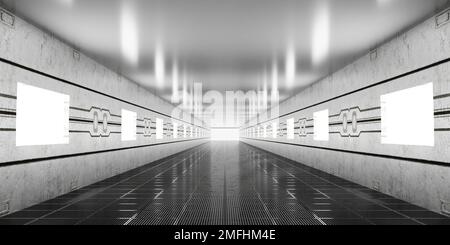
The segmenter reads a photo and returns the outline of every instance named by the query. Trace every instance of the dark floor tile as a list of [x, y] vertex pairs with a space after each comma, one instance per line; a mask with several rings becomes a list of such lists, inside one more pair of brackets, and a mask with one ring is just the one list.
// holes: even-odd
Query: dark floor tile
[[92, 205], [105, 205], [111, 202], [111, 200], [115, 200], [113, 199], [106, 199], [108, 200], [102, 199], [94, 199], [86, 198], [88, 199], [84, 199], [77, 202], [72, 203], [71, 205], [81, 204]]
[[80, 220], [78, 219], [40, 219], [31, 223], [30, 225], [74, 225]]
[[420, 222], [425, 224], [426, 225], [450, 225], [450, 219], [448, 218], [446, 219], [416, 219]]
[[114, 199], [119, 198], [125, 194], [122, 193], [97, 193], [99, 194], [95, 194], [90, 197], [93, 199], [99, 198], [103, 198]]
[[423, 208], [412, 204], [406, 203], [402, 203], [404, 204], [386, 204], [385, 206], [388, 208], [399, 211], [402, 210], [420, 210], [424, 211], [427, 210]]
[[76, 211], [70, 210], [62, 210], [50, 214], [44, 217], [47, 218], [68, 219], [79, 219], [84, 218], [88, 216], [93, 213], [93, 211], [85, 210]]
[[144, 205], [110, 205], [106, 207], [101, 210], [108, 211], [123, 211], [127, 210], [131, 211], [135, 211], [139, 210], [139, 209], [144, 207]]
[[370, 219], [370, 221], [377, 225], [421, 225], [421, 224], [413, 220], [409, 219]]
[[357, 197], [353, 194], [349, 193], [333, 193], [331, 194], [327, 194], [327, 196], [331, 197], [333, 199], [354, 199]]
[[344, 219], [360, 219], [360, 218], [357, 214], [347, 211], [341, 211], [337, 210], [337, 211], [332, 210], [330, 211], [314, 211], [313, 213], [317, 215], [320, 218], [325, 218]]
[[399, 212], [410, 217], [415, 218], [433, 218], [437, 219], [446, 218], [450, 219], [450, 218], [440, 214], [430, 211], [421, 211], [423, 210], [416, 211], [404, 210]]
[[102, 208], [106, 206], [108, 204], [98, 203], [89, 203], [85, 202], [87, 203], [76, 203], [63, 208], [62, 210], [69, 211], [94, 211]]
[[116, 219], [113, 218], [109, 219], [87, 219], [79, 223], [78, 225], [123, 225], [129, 220], [127, 219]]
[[86, 202], [97, 203], [109, 203], [117, 199], [118, 198], [107, 198], [97, 197], [99, 198], [95, 197], [92, 197], [82, 200]]
[[130, 192], [132, 189], [108, 189], [102, 192], [104, 194], [118, 194], [123, 195]]
[[377, 199], [381, 202], [385, 204], [410, 204], [407, 202], [399, 199], [393, 198], [389, 198], [385, 199]]
[[330, 211], [337, 212], [348, 212], [348, 209], [345, 208], [341, 206], [329, 205], [331, 206], [316, 206], [310, 207], [311, 211], [318, 211], [327, 212], [325, 211], [332, 212]]
[[41, 203], [42, 204], [57, 204], [64, 205], [69, 203], [73, 200], [72, 199], [60, 198], [53, 198], [55, 199], [51, 199]]
[[357, 197], [353, 197], [355, 198], [348, 198], [346, 199], [334, 200], [338, 203], [342, 205], [351, 206], [356, 206], [354, 207], [360, 206], [364, 206], [376, 204], [375, 202], [369, 199], [365, 199]]
[[322, 219], [323, 222], [327, 225], [372, 225], [369, 222], [361, 219]]
[[150, 193], [149, 192], [145, 193], [130, 193], [122, 196], [123, 199], [135, 198], [136, 199], [149, 199], [154, 198], [157, 193], [159, 193], [159, 191], [155, 191]]
[[364, 217], [371, 219], [378, 219], [376, 218], [385, 219], [407, 218], [402, 215], [398, 213], [392, 211], [386, 210], [382, 210], [378, 211], [358, 211], [359, 214]]
[[58, 209], [66, 205], [58, 204], [37, 204], [22, 210], [20, 211], [50, 211]]
[[386, 207], [385, 207], [378, 205], [375, 204], [371, 205], [365, 205], [355, 206], [355, 210], [362, 211], [386, 211], [390, 210]]
[[110, 211], [107, 210], [103, 211], [93, 214], [92, 218], [95, 219], [117, 219], [122, 218], [120, 219], [126, 218], [130, 218], [134, 216], [137, 212], [135, 211], [126, 211], [108, 210]]
[[19, 211], [5, 216], [5, 218], [29, 218], [33, 219], [38, 218], [51, 212], [52, 211], [44, 210], [22, 210], [24, 211]]
[[0, 218], [0, 225], [23, 225], [33, 220], [34, 219], [14, 218]]

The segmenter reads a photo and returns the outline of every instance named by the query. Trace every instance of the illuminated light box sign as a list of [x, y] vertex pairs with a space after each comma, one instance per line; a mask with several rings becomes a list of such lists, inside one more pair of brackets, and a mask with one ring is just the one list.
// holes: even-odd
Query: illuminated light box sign
[[289, 118], [291, 119], [287, 119], [286, 124], [287, 122], [287, 139], [294, 139], [294, 118]]
[[173, 138], [175, 138], [175, 140], [178, 136], [178, 124], [177, 123], [173, 123]]
[[121, 111], [121, 137], [122, 141], [129, 141], [136, 140], [136, 127], [137, 113], [123, 109]]
[[434, 113], [433, 86], [432, 82], [427, 84], [406, 89], [387, 94], [380, 96], [381, 110], [381, 144], [387, 144], [415, 145], [424, 146], [434, 146]]
[[272, 136], [273, 138], [277, 138], [278, 129], [277, 125], [278, 127], [278, 123], [274, 122], [272, 124]]
[[17, 99], [16, 138], [16, 146], [44, 145], [61, 144], [69, 144], [69, 116], [70, 96], [68, 95], [37, 87], [21, 83], [17, 83]]
[[163, 119], [157, 118], [156, 119], [156, 139], [163, 139], [163, 134], [164, 130], [163, 125]]
[[327, 110], [323, 110], [318, 112], [313, 113], [314, 127], [314, 140], [319, 141], [328, 141], [329, 139], [329, 117], [328, 108]]

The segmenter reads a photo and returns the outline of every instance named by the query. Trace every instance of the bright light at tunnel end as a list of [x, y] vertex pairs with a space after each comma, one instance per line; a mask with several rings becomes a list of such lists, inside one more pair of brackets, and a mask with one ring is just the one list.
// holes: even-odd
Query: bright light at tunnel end
[[210, 131], [210, 140], [213, 141], [239, 141], [240, 138], [239, 133], [239, 128], [211, 128]]

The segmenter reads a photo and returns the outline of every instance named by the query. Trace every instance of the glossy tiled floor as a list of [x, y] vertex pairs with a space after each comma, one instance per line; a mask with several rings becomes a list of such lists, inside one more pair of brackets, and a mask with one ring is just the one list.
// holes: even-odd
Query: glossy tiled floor
[[54, 224], [74, 225], [101, 224], [151, 225], [162, 224], [211, 224], [262, 225], [345, 224], [365, 225], [372, 224], [403, 224], [407, 225], [422, 224], [450, 224], [450, 219], [446, 217], [359, 185], [297, 163], [237, 142], [211, 142], [190, 150], [127, 172], [1, 218], [0, 224], [29, 224], [33, 225]]

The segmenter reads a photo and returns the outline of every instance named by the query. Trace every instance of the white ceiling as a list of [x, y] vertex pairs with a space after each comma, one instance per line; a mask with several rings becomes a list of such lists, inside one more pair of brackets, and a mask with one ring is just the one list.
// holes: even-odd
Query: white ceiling
[[[278, 83], [280, 94], [285, 97], [326, 75], [344, 66], [372, 48], [441, 9], [447, 4], [448, 0], [303, 0], [293, 1], [271, 0], [137, 0], [121, 1], [117, 0], [0, 0], [8, 9], [59, 36], [107, 66], [123, 74], [136, 82], [169, 98], [171, 93], [172, 77], [172, 65], [177, 63], [180, 85], [185, 78], [188, 82], [202, 82], [204, 89], [229, 90], [260, 88], [266, 79], [270, 90], [273, 64], [278, 68]], [[165, 79], [158, 83], [155, 78], [155, 56], [158, 52], [165, 65]], [[295, 59], [295, 79], [288, 82], [285, 75], [288, 51]]]

